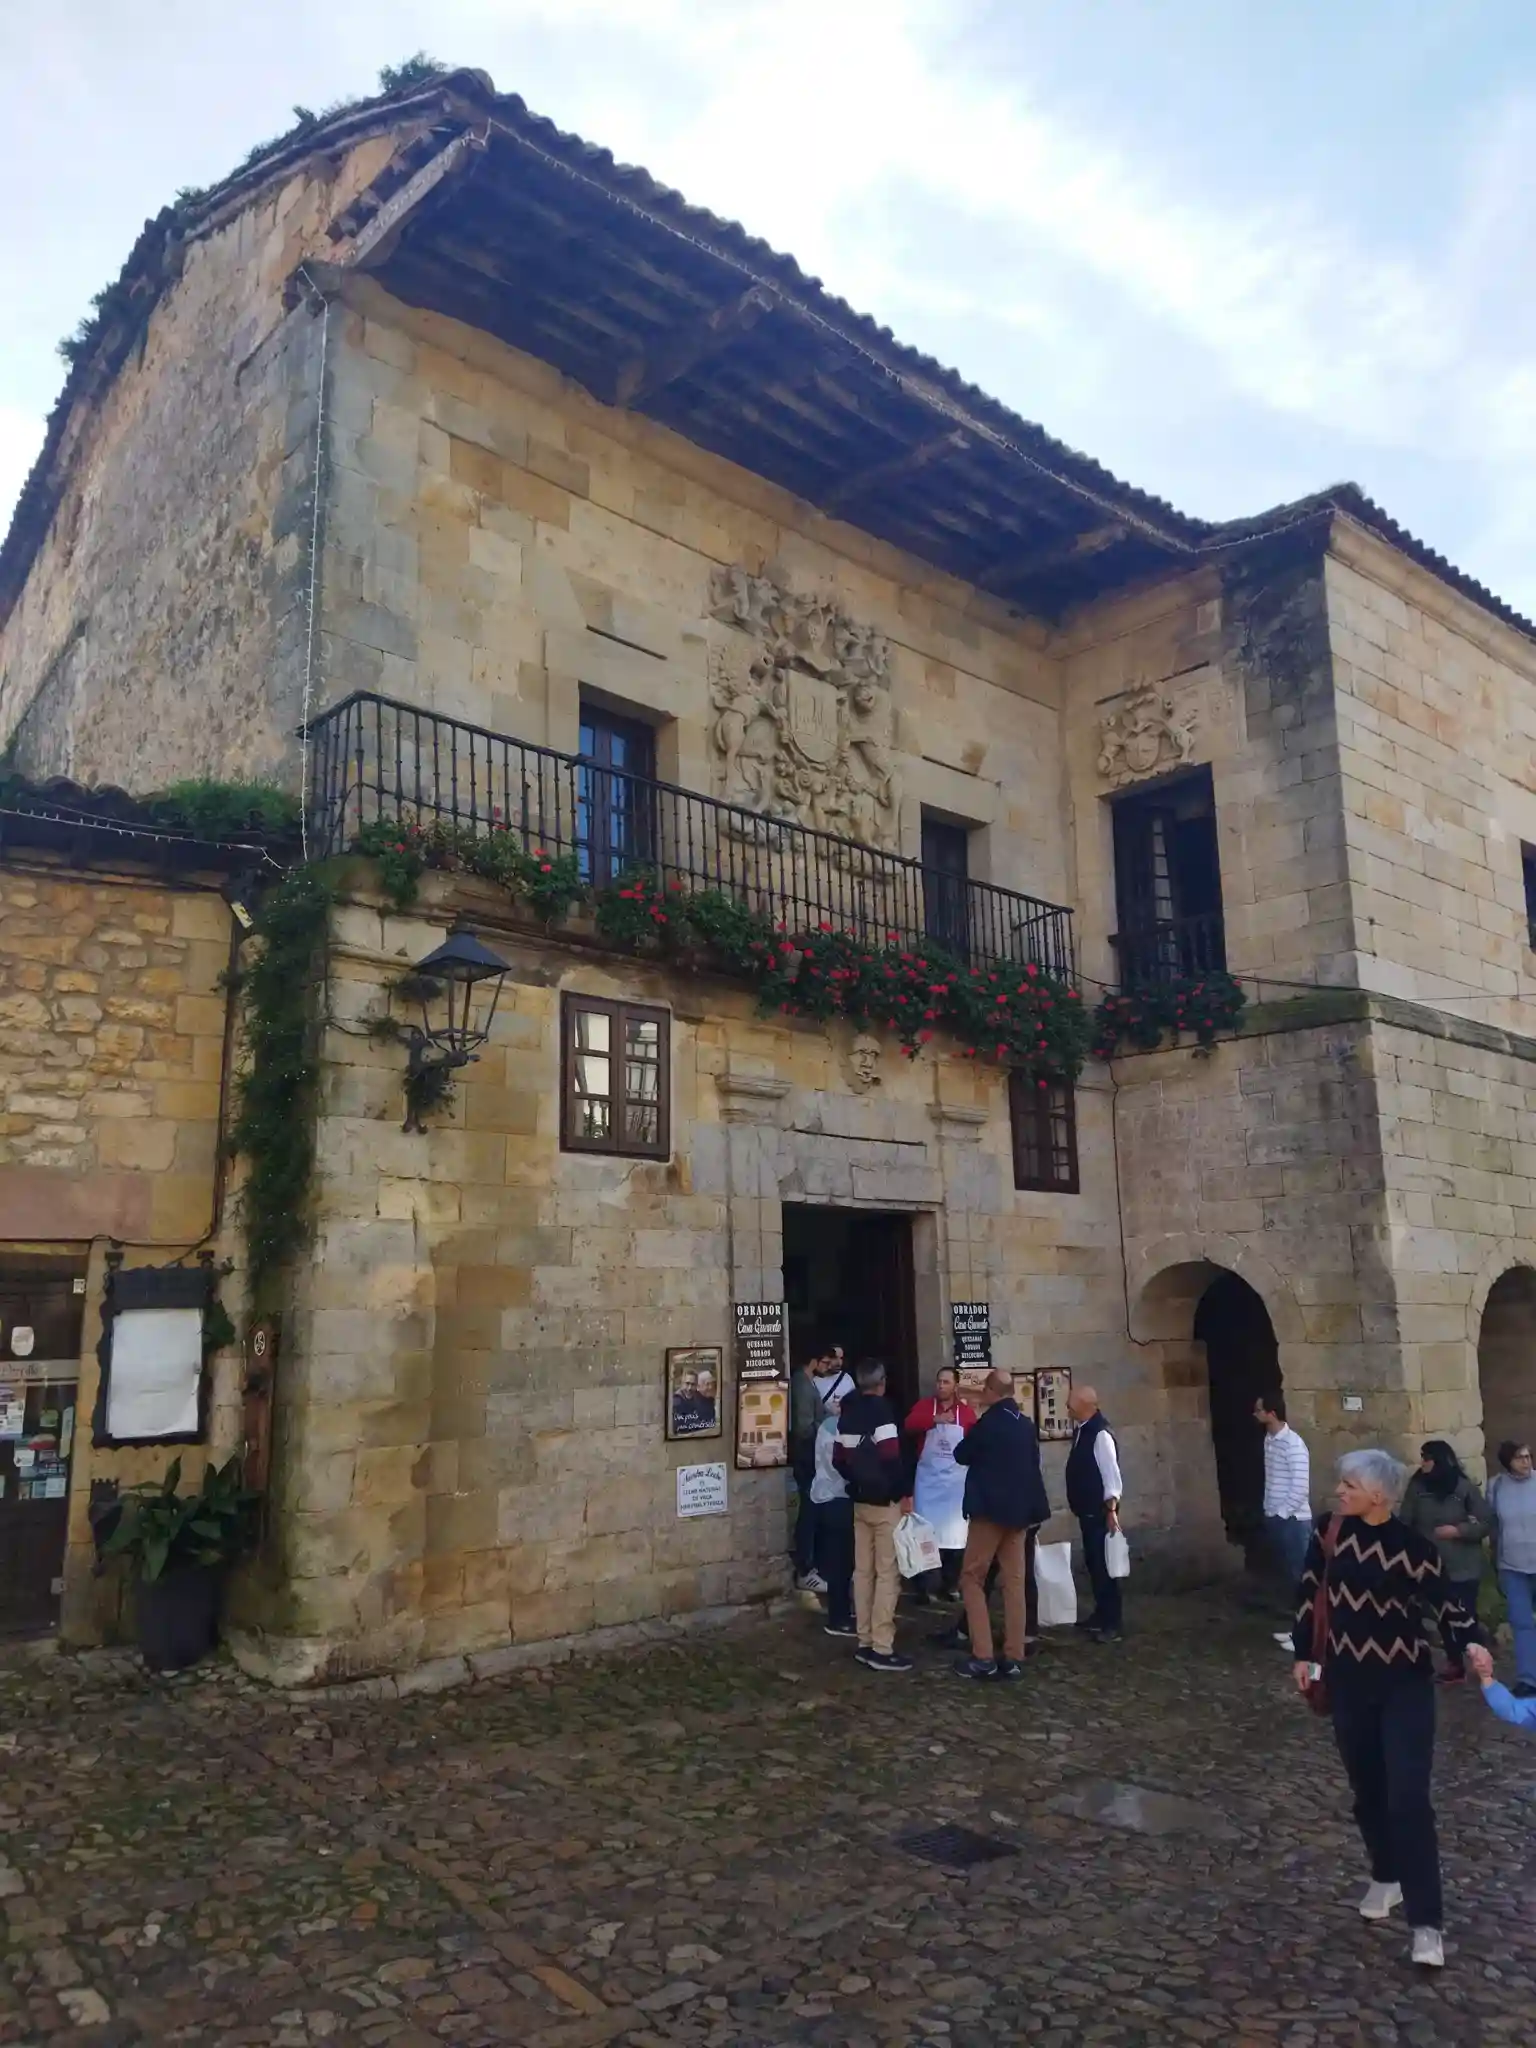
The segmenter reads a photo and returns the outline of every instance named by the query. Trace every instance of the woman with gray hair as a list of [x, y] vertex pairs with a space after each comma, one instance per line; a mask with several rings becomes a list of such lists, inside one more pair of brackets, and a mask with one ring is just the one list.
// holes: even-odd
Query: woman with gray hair
[[[1318, 1681], [1325, 1684], [1339, 1752], [1354, 1795], [1354, 1814], [1370, 1860], [1372, 1881], [1358, 1907], [1364, 1919], [1380, 1920], [1403, 1904], [1412, 1932], [1412, 1959], [1427, 1967], [1443, 1967], [1441, 1879], [1430, 1788], [1435, 1730], [1434, 1665], [1421, 1623], [1426, 1615], [1442, 1625], [1459, 1653], [1479, 1638], [1475, 1622], [1455, 1600], [1434, 1542], [1407, 1526], [1395, 1513], [1406, 1479], [1406, 1467], [1385, 1450], [1352, 1451], [1338, 1461], [1337, 1514], [1320, 1519], [1308, 1550], [1293, 1640], [1295, 1682], [1305, 1696]], [[1327, 1619], [1320, 1629], [1314, 1621], [1320, 1605]]]

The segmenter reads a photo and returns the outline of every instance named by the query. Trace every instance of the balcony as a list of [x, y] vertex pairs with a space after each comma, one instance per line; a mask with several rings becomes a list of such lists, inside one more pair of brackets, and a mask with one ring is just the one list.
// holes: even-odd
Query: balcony
[[877, 943], [934, 943], [973, 966], [1031, 964], [1067, 979], [1073, 974], [1071, 911], [1019, 893], [924, 867], [922, 863], [728, 804], [652, 778], [632, 775], [370, 693], [356, 693], [310, 723], [311, 846], [320, 857], [346, 851], [363, 828], [379, 820], [440, 822], [471, 831], [512, 830], [528, 846], [576, 856], [584, 882], [603, 888], [627, 868], [644, 867], [689, 889], [723, 891], [795, 931], [830, 925]]
[[1218, 911], [1198, 916], [1158, 921], [1114, 936], [1110, 942], [1116, 954], [1118, 984], [1122, 990], [1166, 986], [1226, 969], [1223, 915]]

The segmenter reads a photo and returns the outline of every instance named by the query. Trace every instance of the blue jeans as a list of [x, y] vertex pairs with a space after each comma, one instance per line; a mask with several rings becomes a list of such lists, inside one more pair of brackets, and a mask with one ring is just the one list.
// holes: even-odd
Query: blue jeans
[[1536, 1598], [1536, 1574], [1500, 1567], [1498, 1576], [1506, 1601], [1513, 1634], [1518, 1682], [1536, 1685], [1536, 1614], [1532, 1611]]
[[1271, 1549], [1285, 1576], [1289, 1593], [1294, 1594], [1300, 1583], [1313, 1531], [1312, 1521], [1290, 1517], [1265, 1516], [1265, 1530]]

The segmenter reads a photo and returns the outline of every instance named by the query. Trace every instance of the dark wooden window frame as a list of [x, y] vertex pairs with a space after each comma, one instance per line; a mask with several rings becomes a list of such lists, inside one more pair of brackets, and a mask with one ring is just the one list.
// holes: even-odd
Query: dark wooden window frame
[[[562, 999], [561, 1060], [561, 1145], [563, 1150], [608, 1156], [665, 1159], [670, 1158], [670, 1012], [658, 1006], [624, 1002], [567, 992]], [[575, 1086], [575, 1017], [582, 1012], [603, 1014], [611, 1020], [610, 1048], [611, 1112], [609, 1137], [594, 1139], [580, 1134], [579, 1109]], [[657, 1111], [658, 1142], [651, 1146], [625, 1139], [624, 1046], [627, 1022], [635, 1018], [660, 1024]]]
[[1014, 1071], [1009, 1080], [1009, 1106], [1015, 1189], [1021, 1191], [1075, 1194], [1080, 1190], [1079, 1163], [1074, 1085], [1070, 1082], [1052, 1082], [1043, 1090], [1029, 1074]]

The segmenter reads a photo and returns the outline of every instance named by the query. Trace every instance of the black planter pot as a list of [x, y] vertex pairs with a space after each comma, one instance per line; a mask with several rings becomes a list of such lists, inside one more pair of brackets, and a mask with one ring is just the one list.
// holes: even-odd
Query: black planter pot
[[219, 1597], [223, 1578], [222, 1566], [193, 1566], [165, 1573], [154, 1581], [141, 1581], [136, 1588], [136, 1616], [139, 1645], [148, 1669], [155, 1671], [177, 1671], [193, 1665], [212, 1650], [216, 1640]]

